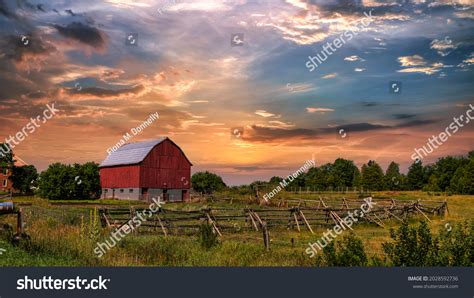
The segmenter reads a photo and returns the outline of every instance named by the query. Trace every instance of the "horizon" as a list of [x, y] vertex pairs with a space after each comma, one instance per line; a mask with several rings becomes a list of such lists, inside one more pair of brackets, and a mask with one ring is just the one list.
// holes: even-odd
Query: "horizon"
[[[466, 155], [473, 150], [474, 130], [469, 120], [458, 125], [455, 133], [449, 128], [457, 116], [466, 114], [474, 103], [473, 96], [474, 44], [471, 37], [474, 26], [474, 6], [465, 0], [392, 3], [374, 0], [354, 1], [207, 1], [203, 4], [184, 1], [167, 1], [89, 0], [78, 3], [71, 1], [51, 1], [40, 6], [36, 1], [0, 2], [1, 41], [0, 46], [0, 143], [22, 131], [28, 134], [13, 150], [14, 154], [41, 171], [54, 162], [67, 163], [102, 162], [108, 154], [107, 150], [120, 142], [124, 135], [142, 124], [155, 112], [160, 116], [131, 138], [132, 142], [168, 137], [180, 147], [193, 164], [192, 172], [209, 171], [220, 175], [227, 185], [240, 185], [259, 180], [267, 181], [274, 176], [285, 177], [314, 156], [317, 167], [340, 158], [352, 160], [358, 168], [374, 159], [385, 171], [392, 160], [400, 165], [400, 172], [405, 173], [412, 162], [413, 151], [427, 145], [428, 139], [449, 130], [452, 135], [422, 160], [424, 165], [433, 163], [441, 157]], [[35, 118], [43, 116], [51, 103], [59, 110], [34, 129], [25, 129]], [[360, 22], [369, 12], [373, 16], [367, 27]]]

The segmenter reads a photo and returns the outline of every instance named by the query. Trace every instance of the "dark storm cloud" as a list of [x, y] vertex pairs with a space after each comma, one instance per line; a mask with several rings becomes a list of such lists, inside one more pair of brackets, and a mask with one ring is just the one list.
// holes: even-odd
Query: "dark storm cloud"
[[102, 47], [105, 43], [105, 41], [102, 32], [98, 29], [94, 27], [78, 22], [74, 22], [66, 26], [54, 25], [54, 26], [62, 36], [73, 39], [96, 48]]
[[6, 36], [3, 41], [0, 45], [5, 54], [5, 57], [11, 59], [18, 61], [22, 61], [25, 54], [34, 55], [41, 55], [50, 53], [56, 50], [51, 44], [44, 42], [35, 32], [30, 34], [20, 35], [17, 36], [13, 35]]
[[244, 133], [243, 140], [253, 142], [271, 142], [281, 140], [294, 138], [303, 139], [308, 139], [325, 136], [332, 134], [337, 134], [342, 129], [346, 132], [356, 133], [357, 132], [364, 132], [380, 130], [402, 128], [408, 128], [426, 125], [439, 122], [435, 120], [415, 120], [395, 125], [393, 126], [367, 123], [356, 123], [327, 128], [305, 129], [301, 128], [289, 129], [278, 128], [255, 125], [251, 126], [251, 131]]
[[375, 102], [362, 102], [361, 105], [365, 107], [371, 107], [378, 106], [379, 104]]
[[417, 115], [411, 114], [405, 114], [402, 113], [398, 114], [394, 114], [392, 115], [394, 119], [402, 120], [404, 119], [408, 119], [412, 118], [417, 117]]
[[137, 85], [129, 88], [115, 89], [105, 89], [107, 88], [94, 87], [82, 88], [79, 90], [73, 88], [69, 89], [69, 93], [71, 94], [90, 95], [98, 97], [113, 97], [123, 95], [128, 95], [137, 94], [141, 92], [145, 89], [143, 85]]
[[67, 9], [67, 10], [64, 11], [72, 16], [76, 16], [76, 15], [71, 9]]
[[4, 0], [0, 0], [0, 14], [8, 18], [15, 19], [17, 19], [17, 15], [14, 12], [10, 11], [9, 7], [6, 4]]
[[395, 127], [400, 128], [405, 128], [422, 126], [439, 122], [439, 120], [414, 120], [412, 121], [406, 122], [398, 125]]

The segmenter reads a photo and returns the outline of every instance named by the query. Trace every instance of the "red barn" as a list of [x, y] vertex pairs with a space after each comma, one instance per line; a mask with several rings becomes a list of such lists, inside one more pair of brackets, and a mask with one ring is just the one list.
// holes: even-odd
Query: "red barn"
[[162, 197], [167, 201], [183, 201], [189, 199], [189, 192], [191, 185], [191, 168], [192, 164], [185, 155], [181, 148], [168, 138], [164, 137], [156, 140], [125, 144], [116, 151], [111, 153], [100, 165], [100, 178], [103, 198], [110, 198], [134, 200], [144, 200], [149, 201], [154, 197]]

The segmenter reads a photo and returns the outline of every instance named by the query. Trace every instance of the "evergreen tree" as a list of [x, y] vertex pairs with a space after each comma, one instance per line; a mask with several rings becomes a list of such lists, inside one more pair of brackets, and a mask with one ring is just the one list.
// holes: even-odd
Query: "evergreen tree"
[[418, 190], [422, 189], [423, 185], [424, 177], [424, 171], [423, 166], [421, 161], [415, 161], [409, 168], [409, 170], [407, 176], [407, 186], [408, 190]]
[[397, 190], [401, 189], [401, 177], [400, 173], [399, 166], [398, 164], [392, 161], [389, 165], [388, 167], [384, 178], [386, 187], [391, 190]]
[[365, 164], [362, 168], [362, 184], [364, 188], [365, 189], [373, 191], [382, 190], [384, 187], [384, 174], [382, 168], [374, 161], [370, 160], [366, 166]]

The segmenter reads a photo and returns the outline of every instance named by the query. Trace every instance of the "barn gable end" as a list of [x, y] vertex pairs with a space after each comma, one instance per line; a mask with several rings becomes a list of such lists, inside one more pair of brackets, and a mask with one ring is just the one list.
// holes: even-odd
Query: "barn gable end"
[[152, 197], [161, 196], [168, 200], [177, 201], [186, 200], [189, 196], [190, 183], [191, 163], [184, 153], [181, 148], [168, 138], [159, 138], [161, 139], [136, 143], [126, 144], [108, 156], [100, 165], [100, 174], [103, 193], [103, 198], [111, 198], [143, 200], [150, 200]]

